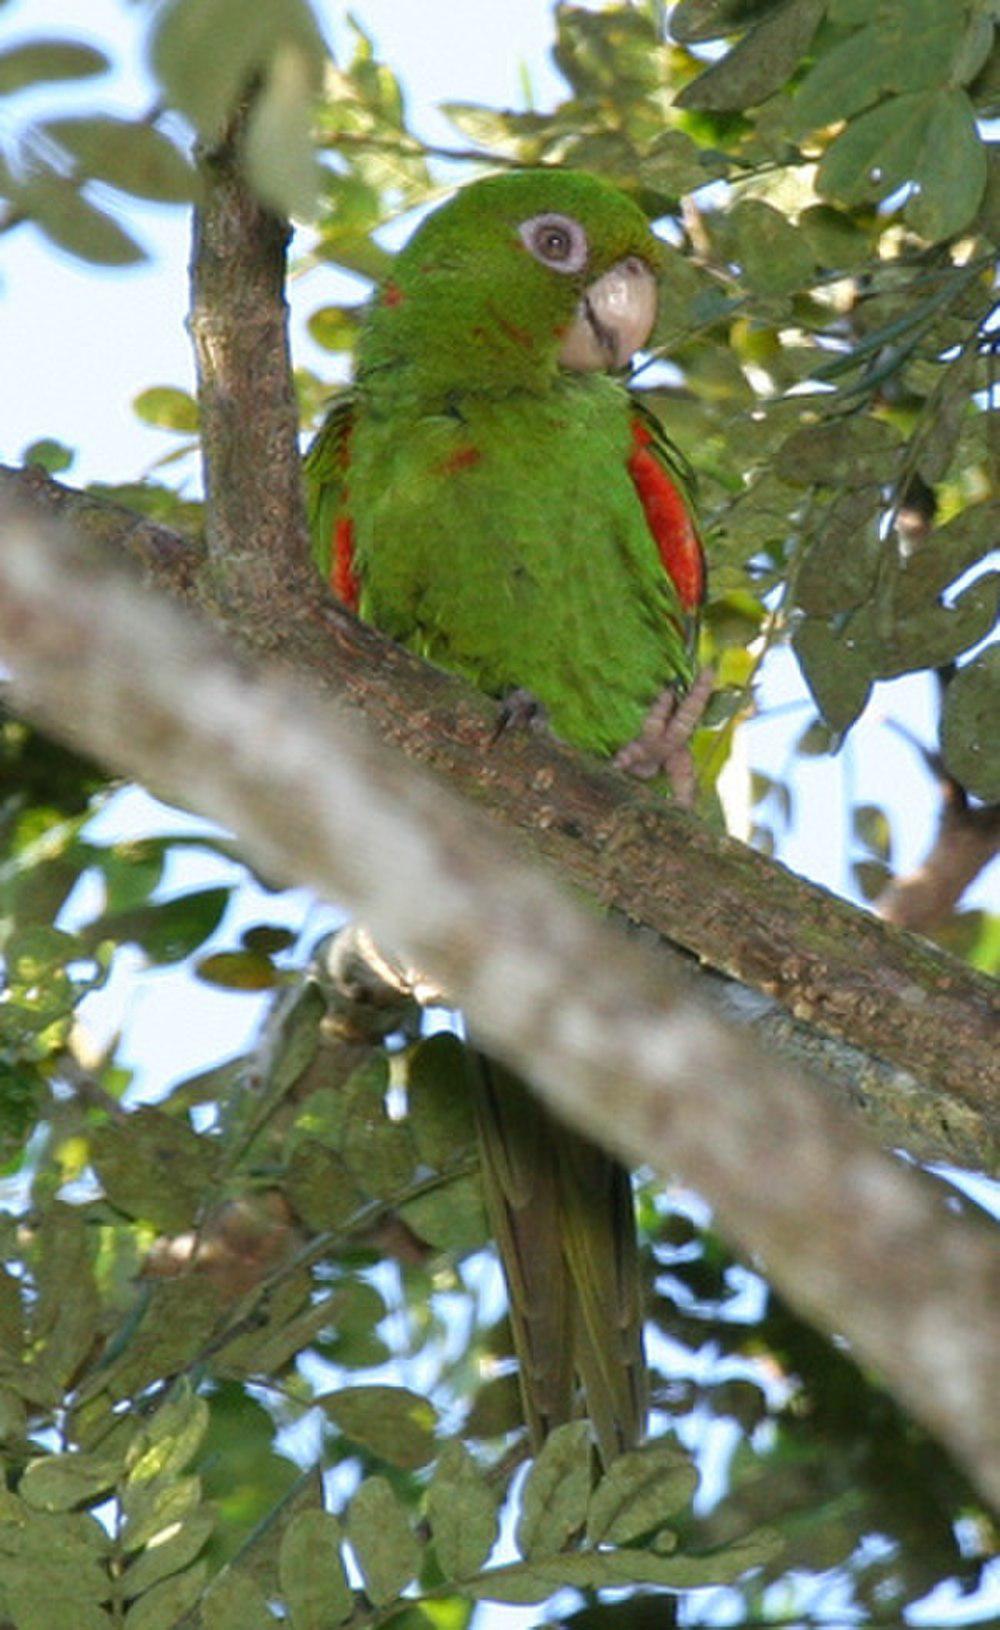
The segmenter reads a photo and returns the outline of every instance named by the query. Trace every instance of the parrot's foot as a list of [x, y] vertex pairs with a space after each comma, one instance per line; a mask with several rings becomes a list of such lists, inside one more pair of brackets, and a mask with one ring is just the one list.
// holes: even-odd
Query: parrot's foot
[[688, 692], [681, 697], [674, 688], [667, 688], [658, 696], [649, 709], [640, 734], [617, 751], [614, 759], [615, 765], [641, 780], [650, 780], [662, 773], [668, 779], [677, 803], [686, 808], [693, 807], [696, 790], [696, 771], [689, 747], [690, 737], [702, 718], [714, 684], [714, 675], [710, 669], [700, 671]]
[[490, 739], [490, 746], [510, 730], [521, 730], [548, 731], [548, 723], [546, 710], [536, 696], [526, 688], [518, 687], [507, 694], [501, 701], [499, 714]]

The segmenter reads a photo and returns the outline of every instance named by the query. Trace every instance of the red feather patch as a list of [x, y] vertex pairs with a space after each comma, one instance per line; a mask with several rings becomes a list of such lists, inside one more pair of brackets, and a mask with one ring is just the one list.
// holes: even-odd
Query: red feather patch
[[652, 432], [639, 420], [633, 420], [633, 450], [628, 460], [628, 468], [657, 546], [661, 561], [676, 589], [684, 611], [694, 612], [702, 601], [705, 585], [705, 568], [703, 551], [683, 497], [660, 461], [650, 449], [654, 442]]
[[360, 582], [354, 565], [354, 527], [350, 517], [342, 515], [337, 519], [334, 534], [333, 562], [330, 578], [334, 593], [350, 611], [357, 613], [360, 596]]

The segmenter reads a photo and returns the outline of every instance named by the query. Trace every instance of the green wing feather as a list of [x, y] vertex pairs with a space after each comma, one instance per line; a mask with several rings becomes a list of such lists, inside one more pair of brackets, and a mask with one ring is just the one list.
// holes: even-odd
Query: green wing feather
[[332, 567], [332, 549], [335, 524], [346, 497], [350, 437], [353, 429], [357, 404], [356, 391], [348, 390], [334, 398], [323, 424], [310, 446], [303, 463], [307, 517], [315, 561], [325, 581], [329, 578]]

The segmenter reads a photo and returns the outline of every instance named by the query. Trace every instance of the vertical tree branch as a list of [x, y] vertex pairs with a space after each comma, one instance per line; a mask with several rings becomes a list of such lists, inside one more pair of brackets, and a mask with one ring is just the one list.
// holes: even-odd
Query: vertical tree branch
[[205, 200], [195, 217], [191, 274], [192, 303], [190, 321], [196, 359], [207, 514], [206, 535], [213, 596], [226, 615], [251, 622], [257, 635], [268, 605], [307, 606], [319, 587], [311, 566], [302, 494], [297, 412], [291, 373], [284, 288], [289, 225], [266, 209], [247, 186], [242, 169], [242, 149], [249, 101], [234, 117], [218, 146], [201, 156]]

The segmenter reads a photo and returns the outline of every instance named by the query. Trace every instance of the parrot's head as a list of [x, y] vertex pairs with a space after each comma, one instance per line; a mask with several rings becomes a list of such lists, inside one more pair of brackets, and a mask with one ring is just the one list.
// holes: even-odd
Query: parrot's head
[[377, 389], [380, 380], [425, 398], [463, 391], [542, 390], [560, 370], [623, 369], [655, 325], [661, 246], [639, 208], [613, 184], [586, 172], [533, 169], [493, 176], [470, 185], [424, 221], [397, 258], [372, 307], [359, 348], [358, 377]]

